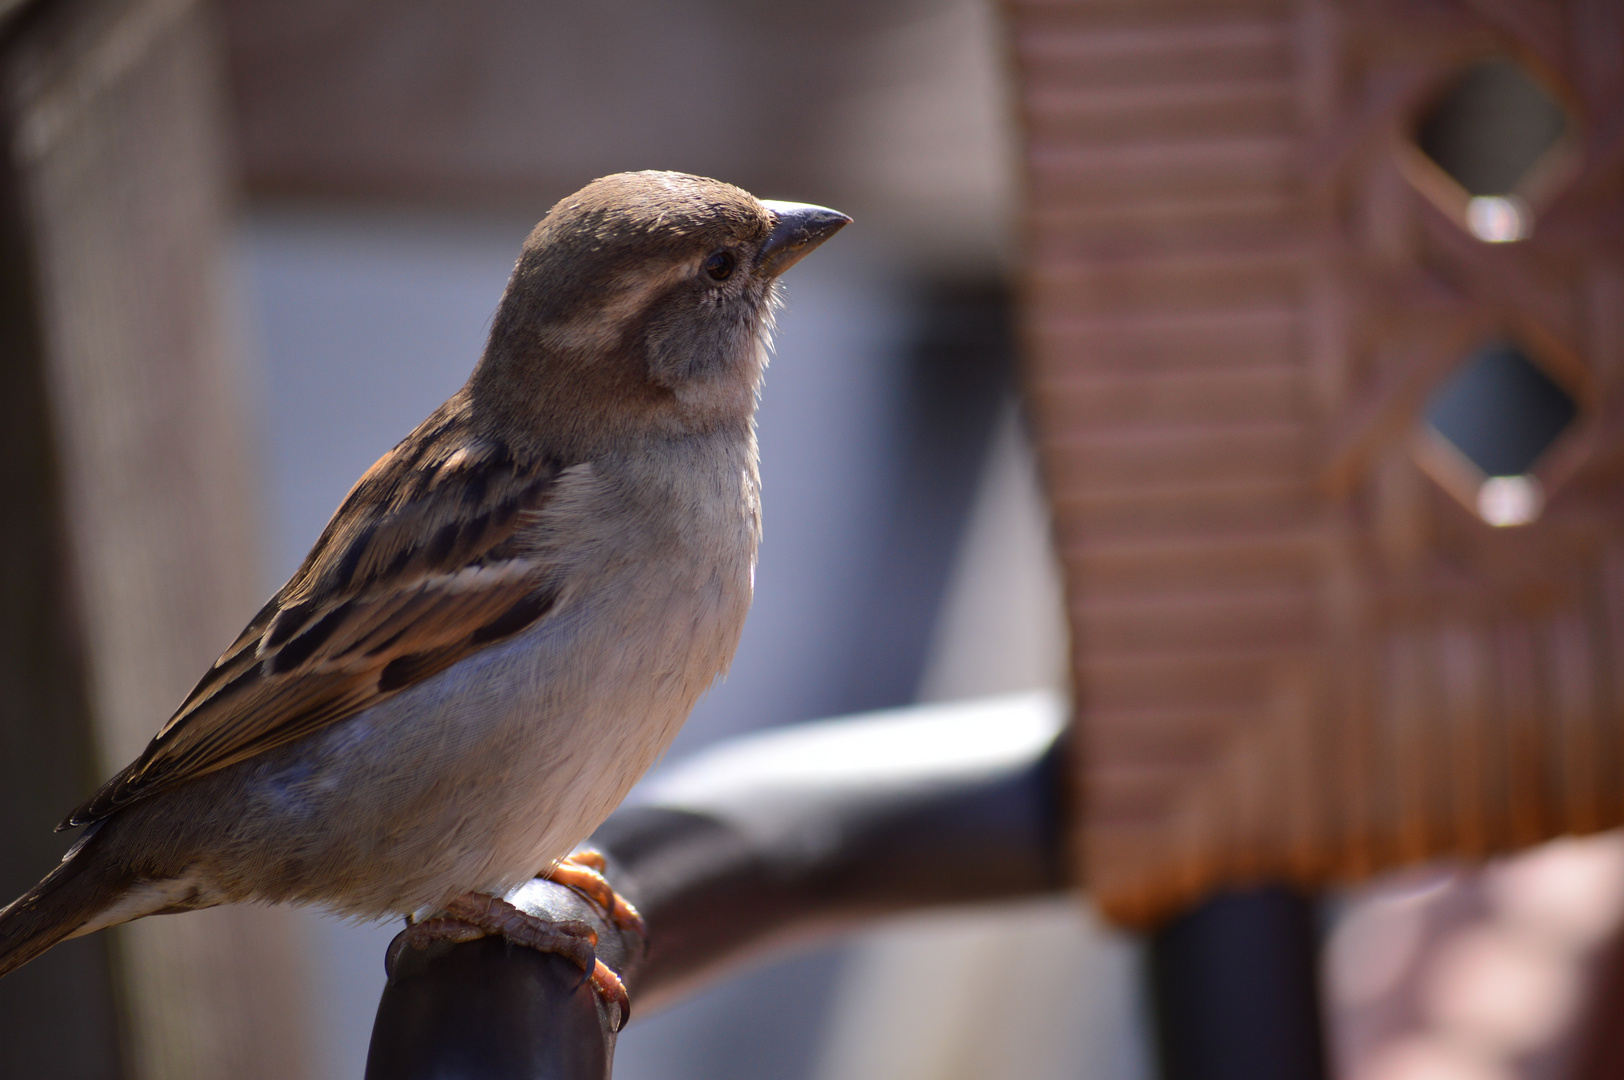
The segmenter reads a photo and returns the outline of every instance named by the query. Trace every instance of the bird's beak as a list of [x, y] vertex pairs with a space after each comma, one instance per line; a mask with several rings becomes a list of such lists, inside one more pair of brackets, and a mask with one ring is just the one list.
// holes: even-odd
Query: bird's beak
[[853, 219], [846, 215], [824, 207], [808, 204], [764, 200], [763, 204], [774, 217], [774, 227], [757, 258], [757, 273], [769, 278], [780, 275]]

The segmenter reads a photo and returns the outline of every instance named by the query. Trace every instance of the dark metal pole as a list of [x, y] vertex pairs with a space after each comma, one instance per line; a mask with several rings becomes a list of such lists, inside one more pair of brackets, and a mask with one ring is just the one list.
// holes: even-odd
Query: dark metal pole
[[[575, 964], [564, 957], [512, 946], [497, 937], [456, 945], [441, 944], [426, 950], [392, 949], [389, 976], [375, 1022], [366, 1069], [367, 1080], [539, 1080], [543, 1078], [607, 1080], [611, 1072], [616, 1024]], [[633, 969], [637, 942], [624, 940], [578, 895], [549, 881], [533, 881], [511, 900], [528, 911], [557, 919], [582, 919], [599, 927], [598, 957], [617, 971]]]
[[1312, 901], [1300, 893], [1277, 885], [1220, 894], [1156, 932], [1151, 942], [1151, 982], [1162, 1080], [1324, 1080], [1326, 1072], [1317, 983], [1318, 938]]
[[[1028, 896], [1063, 889], [1057, 705], [1046, 698], [1022, 698], [973, 706], [899, 711], [866, 719], [812, 724], [739, 740], [676, 767], [641, 803], [618, 810], [592, 839], [608, 859], [607, 878], [642, 911], [649, 928], [647, 945], [621, 935], [575, 893], [547, 881], [533, 881], [510, 900], [529, 911], [588, 921], [600, 930], [599, 957], [623, 976], [636, 1012], [658, 1006], [746, 957], [783, 941], [833, 932], [882, 915], [914, 908]], [[378, 1011], [366, 1073], [368, 1080], [598, 1080], [608, 1075], [614, 1048], [611, 1017], [569, 961], [488, 940], [398, 953]]]

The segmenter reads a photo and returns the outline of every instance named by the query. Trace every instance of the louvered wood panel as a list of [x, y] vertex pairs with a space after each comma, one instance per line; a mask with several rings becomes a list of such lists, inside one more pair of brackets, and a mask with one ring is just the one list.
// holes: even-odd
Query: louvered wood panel
[[[1029, 397], [1068, 585], [1079, 707], [1075, 762], [1082, 794], [1075, 846], [1081, 877], [1115, 918], [1153, 922], [1222, 884], [1285, 877], [1312, 884], [1450, 852], [1476, 855], [1624, 822], [1624, 355], [1624, 17], [1606, 0], [1441, 2], [1011, 0], [1006, 6], [1026, 137], [1028, 262], [1023, 311]], [[1532, 240], [1496, 246], [1476, 240], [1444, 201], [1409, 137], [1420, 113], [1467, 64], [1488, 54], [1514, 57], [1573, 107], [1582, 124], [1570, 165], [1538, 205]], [[1512, 336], [1580, 404], [1580, 420], [1536, 466], [1549, 504], [1534, 524], [1495, 530], [1458, 501], [1420, 430], [1424, 404], [1475, 344], [1495, 336]]]

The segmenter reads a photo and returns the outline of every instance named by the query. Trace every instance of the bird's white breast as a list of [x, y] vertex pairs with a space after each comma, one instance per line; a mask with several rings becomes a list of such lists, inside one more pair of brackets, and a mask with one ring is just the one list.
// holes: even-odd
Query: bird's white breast
[[[305, 886], [275, 899], [304, 899], [363, 916], [431, 907], [467, 890], [502, 891], [544, 870], [593, 830], [670, 743], [696, 701], [730, 663], [748, 607], [759, 522], [754, 447], [694, 444], [636, 459], [595, 463], [565, 472], [559, 493], [529, 531], [538, 550], [558, 557], [563, 585], [555, 611], [514, 639], [494, 645], [327, 732], [263, 770], [251, 793], [273, 817], [304, 814], [314, 830], [339, 820], [392, 822], [388, 830], [336, 830], [330, 843], [313, 843]], [[346, 874], [344, 866], [366, 866], [367, 873]]]

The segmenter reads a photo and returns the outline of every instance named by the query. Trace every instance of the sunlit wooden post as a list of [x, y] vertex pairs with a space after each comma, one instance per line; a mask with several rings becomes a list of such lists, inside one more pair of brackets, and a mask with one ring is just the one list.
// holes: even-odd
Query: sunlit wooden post
[[[132, 758], [259, 602], [254, 490], [241, 377], [228, 331], [225, 253], [231, 185], [224, 145], [216, 38], [205, 8], [188, 0], [45, 0], [0, 8], [0, 101], [6, 152], [0, 282], [7, 449], [4, 477], [6, 595], [3, 638], [4, 724], [6, 787], [27, 793], [6, 803], [4, 872], [9, 895], [50, 869], [50, 825], [104, 775]], [[285, 913], [232, 909], [149, 920], [86, 944], [74, 943], [5, 981], [0, 992], [0, 1073], [6, 1075], [162, 1078], [297, 1077], [308, 1074], [298, 972], [300, 951]]]

